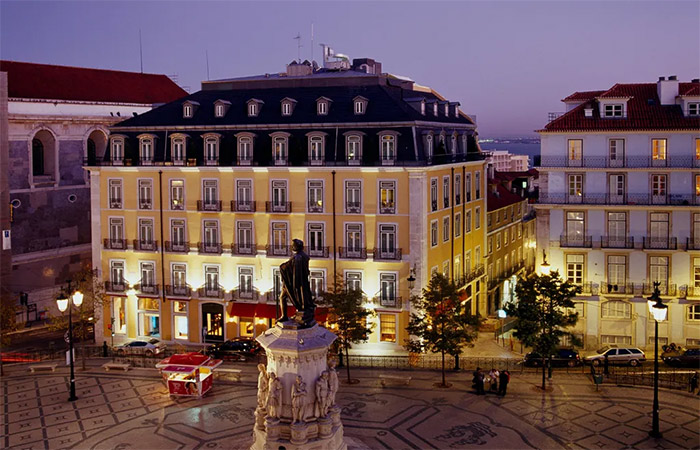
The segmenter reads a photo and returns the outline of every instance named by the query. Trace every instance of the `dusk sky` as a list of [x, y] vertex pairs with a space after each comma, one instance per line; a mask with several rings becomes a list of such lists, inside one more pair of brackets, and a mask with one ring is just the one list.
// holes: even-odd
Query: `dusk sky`
[[464, 112], [476, 115], [481, 137], [531, 136], [546, 123], [547, 113], [565, 110], [560, 100], [574, 91], [605, 89], [618, 82], [655, 82], [659, 76], [677, 75], [682, 82], [700, 77], [700, 1], [616, 1], [594, 2], [547, 1], [381, 2], [96, 2], [0, 1], [0, 58], [11, 60], [133, 71], [139, 71], [139, 28], [142, 34], [144, 72], [177, 75], [179, 84], [193, 93], [207, 77], [205, 52], [208, 52], [210, 79], [215, 79], [283, 71], [286, 64], [297, 57], [297, 32], [302, 35], [301, 59], [311, 59], [311, 23], [315, 31], [314, 58], [320, 60], [322, 42], [351, 57], [370, 57], [382, 62], [384, 71], [409, 77], [440, 92], [447, 99], [461, 102]]

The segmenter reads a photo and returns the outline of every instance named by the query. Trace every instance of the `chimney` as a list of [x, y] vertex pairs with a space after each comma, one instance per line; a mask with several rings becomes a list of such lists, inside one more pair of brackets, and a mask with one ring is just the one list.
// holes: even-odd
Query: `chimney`
[[676, 76], [673, 76], [669, 76], [667, 81], [664, 77], [659, 77], [659, 81], [657, 83], [657, 92], [661, 105], [676, 105], [676, 98], [679, 93], [679, 82]]

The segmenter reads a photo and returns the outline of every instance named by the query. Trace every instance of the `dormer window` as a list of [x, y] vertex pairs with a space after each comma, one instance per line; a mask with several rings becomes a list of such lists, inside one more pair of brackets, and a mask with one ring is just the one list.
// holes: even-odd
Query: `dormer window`
[[434, 154], [433, 143], [433, 136], [432, 134], [428, 134], [427, 136], [426, 134], [426, 153], [428, 158], [432, 158], [433, 154]]
[[606, 117], [623, 117], [623, 105], [621, 104], [607, 104], [606, 106], [605, 104], [604, 115]]
[[317, 105], [317, 114], [320, 115], [327, 115], [328, 111], [328, 104], [325, 102], [319, 102]]
[[369, 100], [361, 96], [358, 96], [353, 99], [354, 105], [354, 114], [357, 115], [361, 115], [365, 114], [367, 106], [368, 101]]
[[457, 152], [457, 136], [453, 134], [451, 138], [451, 152], [454, 154], [458, 153]]
[[259, 114], [262, 107], [263, 102], [260, 100], [256, 99], [252, 99], [247, 102], [247, 108], [248, 116], [251, 117], [257, 117]]
[[238, 142], [238, 165], [251, 165], [253, 157], [253, 141], [254, 135], [250, 133], [241, 133], [236, 135]]
[[199, 104], [198, 102], [194, 102], [194, 101], [189, 100], [183, 103], [183, 117], [186, 118], [192, 118], [194, 114], [195, 110]]
[[449, 117], [449, 103], [445, 103], [444, 107], [444, 111], [445, 117]]
[[353, 134], [347, 134], [346, 141], [346, 154], [348, 165], [358, 165], [361, 163], [362, 147], [362, 135], [354, 133], [358, 132], [354, 132]]
[[222, 104], [218, 104], [216, 105], [215, 106], [215, 116], [219, 118], [224, 116], [224, 107]]
[[438, 105], [436, 101], [434, 104], [433, 102], [433, 115], [437, 117], [438, 113]]
[[171, 160], [174, 165], [183, 165], [185, 160], [186, 152], [186, 136], [181, 134], [176, 134], [171, 136]]
[[111, 159], [112, 163], [122, 163], [124, 158], [124, 139], [121, 135], [117, 137], [112, 137], [111, 148]]
[[420, 106], [421, 114], [424, 115], [426, 114], [425, 101], [426, 100], [422, 100]]
[[225, 116], [231, 104], [230, 102], [223, 100], [217, 100], [214, 104], [214, 114], [216, 118], [221, 118]]
[[688, 103], [688, 115], [691, 116], [699, 116], [700, 114], [700, 103]]
[[284, 98], [281, 102], [281, 112], [282, 116], [291, 116], [293, 112], [296, 102], [296, 100], [289, 98]]

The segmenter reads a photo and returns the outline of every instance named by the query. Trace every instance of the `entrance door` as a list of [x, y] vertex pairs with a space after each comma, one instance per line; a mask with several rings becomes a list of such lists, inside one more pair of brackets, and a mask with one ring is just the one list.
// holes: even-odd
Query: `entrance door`
[[206, 303], [202, 305], [202, 316], [203, 320], [202, 327], [202, 334], [204, 337], [204, 342], [224, 342], [224, 309], [223, 305], [214, 303]]

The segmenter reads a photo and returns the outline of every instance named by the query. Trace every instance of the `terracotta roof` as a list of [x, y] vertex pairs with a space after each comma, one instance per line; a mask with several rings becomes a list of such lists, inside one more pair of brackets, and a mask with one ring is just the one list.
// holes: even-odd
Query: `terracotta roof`
[[39, 64], [13, 61], [0, 61], [0, 71], [8, 72], [8, 97], [16, 98], [87, 101], [148, 104], [165, 103], [184, 97], [188, 94], [165, 75], [149, 74], [108, 70]]
[[600, 95], [606, 91], [584, 91], [582, 92], [576, 92], [570, 95], [562, 100], [563, 102], [570, 101], [586, 101], [594, 98]]
[[[661, 105], [658, 96], [656, 83], [646, 83], [644, 84], [617, 84], [607, 91], [592, 91], [588, 93], [591, 97], [575, 108], [547, 124], [540, 132], [577, 131], [673, 130], [700, 130], [700, 120], [696, 117], [685, 117], [679, 105]], [[593, 97], [628, 97], [626, 118], [600, 118], [598, 106]], [[679, 95], [692, 95], [696, 92], [700, 92], [700, 83], [679, 83]], [[584, 108], [593, 108], [593, 117], [585, 117]], [[565, 99], [577, 98], [584, 99], [584, 93], [575, 93]], [[593, 95], [597, 92], [603, 92], [598, 95]]]
[[500, 184], [495, 184], [497, 194], [491, 192], [491, 185], [488, 189], [487, 202], [487, 211], [494, 211], [526, 200], [526, 199], [515, 193], [510, 192], [506, 187]]

